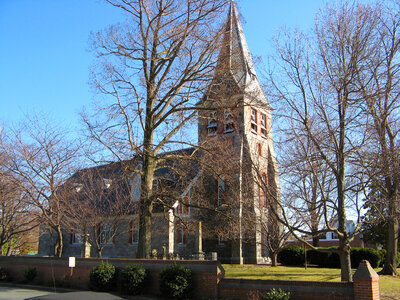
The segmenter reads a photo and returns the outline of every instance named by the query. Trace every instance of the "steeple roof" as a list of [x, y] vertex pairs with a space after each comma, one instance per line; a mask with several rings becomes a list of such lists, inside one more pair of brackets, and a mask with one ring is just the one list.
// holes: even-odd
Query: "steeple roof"
[[222, 74], [231, 73], [236, 83], [243, 93], [249, 94], [261, 101], [265, 103], [268, 103], [265, 95], [258, 80], [251, 55], [247, 44], [234, 1], [231, 1], [225, 26], [225, 30], [222, 42], [222, 47], [219, 56], [217, 69], [217, 73]]

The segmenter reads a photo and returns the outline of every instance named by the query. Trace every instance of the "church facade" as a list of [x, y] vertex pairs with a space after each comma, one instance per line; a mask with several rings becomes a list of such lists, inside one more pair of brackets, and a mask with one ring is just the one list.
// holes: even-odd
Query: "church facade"
[[[189, 170], [182, 183], [174, 185], [176, 193], [181, 200], [162, 207], [155, 207], [153, 213], [152, 236], [152, 247], [159, 256], [179, 256], [183, 258], [202, 258], [206, 253], [216, 252], [221, 261], [229, 263], [261, 263], [268, 260], [263, 221], [270, 217], [270, 207], [280, 198], [278, 173], [273, 145], [271, 119], [271, 108], [259, 82], [233, 0], [229, 9], [217, 67], [214, 77], [200, 104], [202, 108], [198, 113], [198, 147], [181, 150], [187, 155], [198, 155], [200, 160], [213, 167], [206, 168], [200, 163], [190, 163]], [[97, 240], [105, 244], [101, 253], [103, 257], [136, 257], [138, 242], [138, 218], [137, 211], [133, 210], [114, 226], [99, 226], [96, 230]], [[69, 229], [64, 232], [64, 241], [63, 256], [98, 256], [94, 248], [90, 247], [80, 231]], [[131, 175], [126, 185], [131, 199], [137, 203], [140, 196], [140, 183], [137, 177]], [[43, 233], [39, 245], [39, 255], [51, 255], [54, 240], [49, 233]], [[101, 174], [118, 174], [117, 168], [122, 168], [121, 164], [112, 164], [95, 168]], [[169, 178], [167, 167], [155, 174], [160, 178]], [[112, 232], [120, 232], [107, 240]], [[162, 185], [167, 180], [160, 180], [157, 185]], [[110, 179], [113, 175], [99, 175]], [[79, 177], [73, 175], [71, 182]], [[208, 149], [201, 152], [197, 149]]]

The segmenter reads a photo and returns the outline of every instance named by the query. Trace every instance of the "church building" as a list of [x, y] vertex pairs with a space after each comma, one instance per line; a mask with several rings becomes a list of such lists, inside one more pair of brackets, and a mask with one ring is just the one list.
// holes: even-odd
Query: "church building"
[[[178, 180], [172, 176], [167, 167], [156, 171], [157, 188], [162, 189], [164, 185], [173, 186], [177, 195], [182, 200], [166, 205], [156, 205], [153, 210], [152, 239], [152, 248], [158, 256], [178, 256], [182, 258], [202, 258], [210, 253], [217, 253], [219, 260], [226, 263], [262, 263], [267, 261], [269, 255], [266, 245], [263, 221], [271, 217], [270, 208], [280, 201], [280, 190], [278, 172], [273, 145], [271, 119], [271, 108], [258, 79], [234, 2], [232, 1], [229, 8], [215, 75], [199, 106], [203, 108], [198, 113], [198, 146], [176, 151], [177, 153], [192, 156], [196, 155], [198, 162], [192, 161], [186, 165], [187, 174]], [[138, 241], [138, 211], [132, 208], [116, 226], [99, 226], [96, 230], [96, 242], [105, 244], [100, 253], [104, 257], [136, 257]], [[63, 256], [97, 256], [95, 249], [89, 246], [81, 230], [66, 228], [64, 234]], [[102, 180], [102, 188], [106, 191], [113, 177], [122, 174], [123, 161], [112, 164], [83, 170], [69, 178], [78, 194], [81, 188], [79, 181], [88, 170], [95, 170]], [[140, 179], [136, 176], [129, 176], [124, 188], [133, 202], [137, 203], [140, 196]], [[52, 255], [54, 239], [50, 233], [44, 233], [39, 240], [39, 255]], [[120, 233], [106, 240], [115, 231]]]

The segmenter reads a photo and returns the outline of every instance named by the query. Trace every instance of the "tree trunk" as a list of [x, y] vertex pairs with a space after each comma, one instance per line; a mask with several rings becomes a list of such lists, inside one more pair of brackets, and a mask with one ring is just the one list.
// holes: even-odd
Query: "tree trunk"
[[56, 228], [57, 236], [57, 240], [55, 246], [55, 255], [56, 257], [60, 257], [62, 256], [63, 244], [63, 238], [62, 231], [60, 227], [58, 227]]
[[155, 168], [155, 163], [154, 152], [152, 147], [153, 136], [151, 131], [145, 139], [146, 141], [144, 146], [143, 165], [143, 171], [141, 187], [140, 212], [139, 213], [139, 243], [138, 247], [137, 258], [144, 258], [148, 259], [151, 258], [152, 218], [152, 209], [153, 184]]
[[387, 250], [385, 262], [383, 269], [378, 273], [382, 275], [387, 275], [396, 276], [398, 275], [397, 268], [398, 261], [397, 257], [398, 249], [399, 224], [399, 219], [395, 217], [388, 218], [387, 227], [387, 235], [386, 250]]
[[276, 265], [277, 267], [277, 257], [278, 253], [277, 252], [273, 252], [271, 255], [271, 266], [275, 267]]
[[312, 241], [314, 247], [319, 247], [319, 240], [320, 240], [319, 236], [313, 236]]
[[347, 234], [344, 239], [340, 239], [340, 243], [339, 241], [340, 247], [340, 254], [341, 276], [341, 281], [344, 281], [351, 282], [352, 280], [351, 262], [350, 255], [350, 249], [351, 249], [349, 240]]

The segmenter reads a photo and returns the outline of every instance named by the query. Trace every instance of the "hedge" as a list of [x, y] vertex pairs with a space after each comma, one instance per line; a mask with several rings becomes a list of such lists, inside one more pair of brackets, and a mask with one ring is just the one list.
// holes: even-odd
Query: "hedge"
[[[321, 267], [334, 268], [340, 268], [340, 259], [339, 254], [332, 252], [322, 252], [308, 248], [307, 253], [307, 263], [317, 265]], [[370, 248], [352, 248], [350, 253], [351, 263], [352, 268], [357, 268], [362, 260], [368, 260], [373, 268], [377, 268], [380, 264], [382, 252], [381, 255], [377, 250]], [[337, 250], [339, 248], [335, 247], [323, 248], [320, 247], [319, 249], [333, 250]]]
[[277, 256], [278, 262], [279, 262], [284, 265], [293, 266], [300, 265], [304, 264], [304, 249], [298, 246], [286, 246], [288, 247], [284, 247], [278, 254], [278, 258]]

